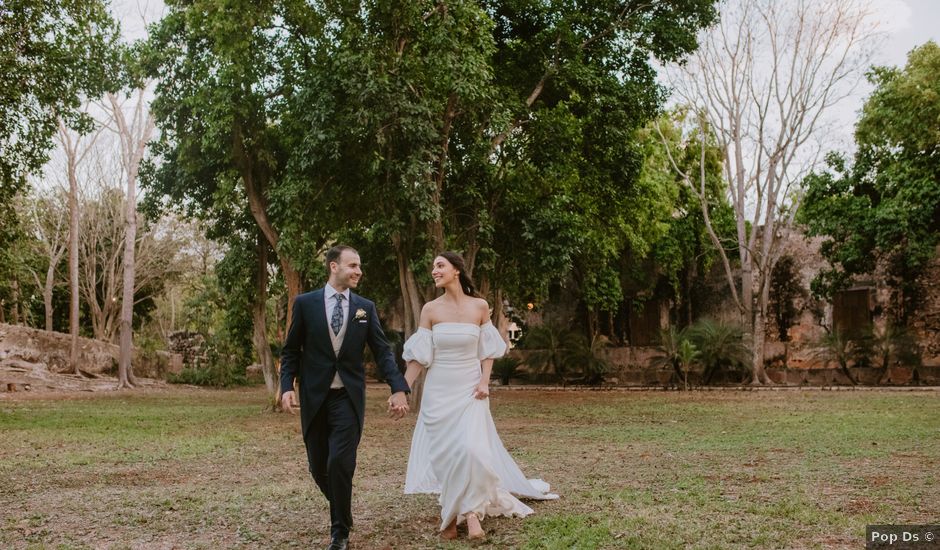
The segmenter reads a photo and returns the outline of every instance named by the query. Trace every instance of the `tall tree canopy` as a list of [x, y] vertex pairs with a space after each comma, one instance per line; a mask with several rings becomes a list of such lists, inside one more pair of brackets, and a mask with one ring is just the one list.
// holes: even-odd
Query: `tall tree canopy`
[[940, 47], [933, 41], [910, 51], [905, 68], [876, 67], [868, 75], [876, 88], [867, 100], [856, 128], [857, 151], [851, 163], [841, 154], [829, 155], [829, 171], [816, 173], [807, 178], [807, 193], [801, 217], [812, 235], [826, 235], [822, 251], [833, 267], [820, 275], [813, 283], [815, 293], [827, 296], [850, 283], [855, 275], [872, 273], [882, 261], [896, 291], [892, 306], [894, 320], [903, 322], [915, 307], [916, 279], [933, 255], [940, 238], [940, 78]]
[[89, 123], [78, 115], [82, 97], [96, 97], [116, 85], [115, 74], [118, 60], [117, 39], [119, 30], [107, 10], [106, 2], [99, 0], [66, 1], [32, 0], [9, 0], [0, 4], [0, 89], [0, 205], [8, 206], [10, 198], [24, 185], [27, 174], [40, 169], [45, 162], [60, 118], [78, 128]]
[[632, 133], [656, 114], [665, 94], [655, 81], [649, 57], [673, 61], [694, 47], [695, 32], [714, 17], [710, 2], [667, 2], [655, 6], [597, 2], [576, 8], [565, 2], [464, 2], [428, 4], [376, 2], [357, 12], [324, 11], [333, 35], [322, 70], [309, 72], [297, 118], [304, 138], [292, 157], [291, 200], [300, 202], [311, 181], [330, 182], [330, 188], [355, 204], [346, 218], [385, 234], [396, 256], [407, 331], [415, 326], [428, 281], [423, 276], [434, 253], [448, 247], [462, 251], [483, 289], [492, 291], [498, 309], [500, 290], [515, 298], [544, 299], [548, 284], [575, 270], [590, 307], [612, 307], [621, 297], [617, 273], [610, 265], [628, 243], [646, 252], [658, 226], [648, 221], [664, 208], [647, 209], [652, 199], [635, 185], [643, 158]]
[[404, 298], [405, 331], [414, 330], [421, 304], [432, 290], [425, 274], [433, 254], [446, 247], [463, 251], [476, 278], [499, 306], [501, 291], [518, 298], [544, 297], [549, 282], [572, 272], [589, 308], [614, 308], [622, 296], [618, 270], [620, 256], [627, 246], [643, 256], [665, 229], [661, 221], [670, 211], [668, 191], [652, 196], [638, 183], [645, 153], [633, 134], [658, 113], [665, 95], [650, 64], [651, 57], [673, 62], [695, 48], [697, 31], [715, 18], [712, 0], [629, 3], [599, 0], [576, 6], [564, 1], [485, 1], [423, 2], [380, 0], [349, 4], [290, 1], [242, 2], [200, 0], [168, 2], [169, 15], [152, 31], [150, 73], [160, 80], [154, 108], [161, 131], [160, 164], [148, 184], [166, 202], [225, 227], [245, 207], [275, 252], [292, 296], [318, 271], [318, 253], [337, 238], [375, 251], [383, 245], [391, 252], [382, 258], [364, 258], [368, 277], [398, 280], [397, 288], [380, 286]]

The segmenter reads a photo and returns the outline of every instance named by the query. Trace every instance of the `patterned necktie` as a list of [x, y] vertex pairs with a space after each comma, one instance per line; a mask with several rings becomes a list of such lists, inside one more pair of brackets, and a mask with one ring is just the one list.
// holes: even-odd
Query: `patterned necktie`
[[333, 310], [330, 322], [331, 328], [334, 334], [338, 336], [343, 324], [343, 308], [342, 304], [345, 297], [343, 294], [338, 293], [334, 295], [336, 303]]

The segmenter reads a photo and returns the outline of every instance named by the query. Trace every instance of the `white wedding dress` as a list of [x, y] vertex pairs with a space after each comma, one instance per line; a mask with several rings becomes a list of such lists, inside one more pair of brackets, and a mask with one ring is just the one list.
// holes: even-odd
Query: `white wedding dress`
[[486, 515], [525, 516], [534, 511], [513, 495], [535, 499], [558, 499], [557, 495], [549, 493], [549, 485], [542, 480], [526, 478], [504, 447], [497, 433], [489, 408], [489, 399], [475, 399], [473, 393], [481, 378], [481, 359], [502, 357], [506, 350], [506, 344], [492, 324], [478, 325], [470, 323], [436, 323], [432, 329], [421, 328], [405, 343], [403, 356], [406, 361], [414, 360], [428, 368], [424, 386], [420, 410], [411, 445], [404, 493], [440, 493], [442, 531], [456, 517], [459, 524], [465, 521], [465, 515], [474, 511], [482, 520]]

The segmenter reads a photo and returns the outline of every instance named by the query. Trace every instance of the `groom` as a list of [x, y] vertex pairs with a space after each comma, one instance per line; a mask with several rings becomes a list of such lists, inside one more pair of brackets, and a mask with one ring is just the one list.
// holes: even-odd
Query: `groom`
[[349, 246], [336, 246], [327, 251], [326, 261], [329, 277], [326, 287], [297, 296], [294, 302], [292, 320], [281, 356], [281, 406], [286, 411], [295, 412], [294, 378], [298, 379], [302, 430], [311, 475], [330, 504], [331, 540], [328, 550], [346, 550], [352, 525], [351, 502], [352, 480], [356, 464], [356, 454], [362, 430], [365, 404], [365, 373], [363, 365], [364, 345], [368, 344], [393, 393], [389, 401], [389, 409], [399, 418], [408, 411], [407, 396], [410, 389], [400, 372], [380, 324], [374, 303], [351, 292], [362, 276], [359, 254]]

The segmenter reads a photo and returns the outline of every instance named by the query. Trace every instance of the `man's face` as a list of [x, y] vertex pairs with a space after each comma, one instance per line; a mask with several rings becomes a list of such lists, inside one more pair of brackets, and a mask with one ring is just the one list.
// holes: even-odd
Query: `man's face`
[[[357, 287], [358, 283], [362, 276], [359, 254], [345, 249], [341, 254], [337, 262], [331, 262], [331, 276], [334, 288], [339, 286], [353, 289]], [[337, 290], [343, 290], [338, 287]]]

